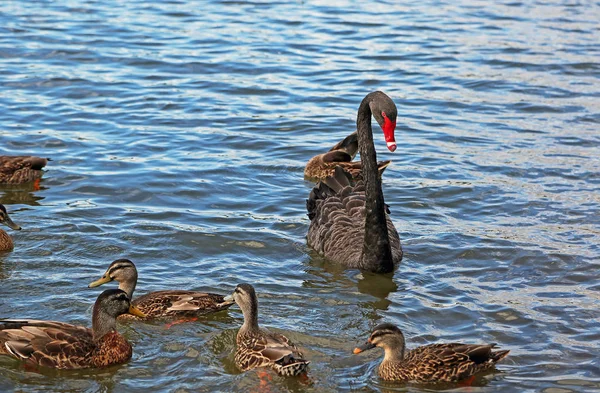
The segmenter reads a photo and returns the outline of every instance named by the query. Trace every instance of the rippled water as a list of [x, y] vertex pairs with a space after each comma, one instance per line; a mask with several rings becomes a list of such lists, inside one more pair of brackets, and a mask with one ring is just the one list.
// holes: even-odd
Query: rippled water
[[[0, 200], [24, 230], [12, 233], [16, 250], [0, 255], [0, 316], [63, 320], [89, 325], [93, 302], [100, 291], [85, 288], [117, 257], [130, 257], [140, 269], [139, 293], [168, 288], [195, 289], [229, 294], [238, 282], [252, 282], [259, 292], [261, 324], [285, 333], [304, 348], [311, 361], [310, 383], [276, 377], [263, 384], [255, 372], [239, 373], [233, 364], [234, 337], [243, 319], [238, 308], [166, 329], [163, 323], [120, 325], [134, 346], [134, 357], [127, 365], [100, 371], [32, 372], [10, 358], [0, 357], [0, 391], [109, 392], [113, 391], [244, 392], [426, 391], [431, 388], [382, 383], [374, 374], [381, 352], [355, 356], [350, 352], [379, 322], [390, 321], [404, 329], [410, 346], [439, 341], [497, 342], [512, 353], [495, 371], [478, 379], [471, 388], [444, 386], [459, 391], [567, 393], [600, 390], [599, 256], [600, 225], [600, 114], [600, 4], [596, 2], [442, 1], [401, 2], [253, 1], [109, 1], [7, 2], [0, 3], [0, 153], [35, 154], [53, 158], [38, 191], [29, 186], [2, 188]], [[404, 245], [405, 258], [394, 274], [381, 276], [340, 269], [320, 258], [304, 246], [308, 224], [304, 204], [312, 184], [303, 179], [304, 163], [354, 130], [356, 109], [364, 94], [377, 89], [385, 90], [399, 105], [398, 152], [388, 153], [381, 135], [375, 136], [380, 158], [394, 160], [384, 175], [383, 190]]]

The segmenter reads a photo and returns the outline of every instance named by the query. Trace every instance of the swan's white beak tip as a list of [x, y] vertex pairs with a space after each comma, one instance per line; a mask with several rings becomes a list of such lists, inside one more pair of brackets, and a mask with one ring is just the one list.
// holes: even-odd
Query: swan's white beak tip
[[396, 150], [397, 146], [395, 142], [387, 142], [387, 146], [390, 151], [393, 152]]

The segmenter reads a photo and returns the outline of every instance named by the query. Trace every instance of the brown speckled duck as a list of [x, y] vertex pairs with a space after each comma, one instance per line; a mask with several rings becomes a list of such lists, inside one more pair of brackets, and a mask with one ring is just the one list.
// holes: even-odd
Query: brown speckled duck
[[[362, 180], [362, 161], [352, 161], [358, 152], [358, 133], [355, 131], [344, 139], [331, 148], [328, 152], [320, 154], [310, 159], [305, 167], [304, 174], [305, 178], [313, 181], [322, 180], [329, 176], [333, 175], [336, 166], [340, 166], [349, 173], [350, 173], [355, 180]], [[377, 169], [380, 177], [391, 161], [379, 161], [377, 164]]]
[[[20, 230], [21, 228], [19, 225], [15, 224], [9, 216], [6, 209], [4, 205], [0, 204], [0, 224], [3, 224], [14, 230]], [[4, 230], [0, 229], [0, 251], [9, 251], [13, 249], [14, 245], [12, 240], [10, 236]]]
[[384, 323], [376, 327], [365, 344], [353, 350], [355, 354], [377, 347], [383, 348], [385, 352], [384, 358], [378, 369], [379, 376], [385, 380], [392, 381], [422, 383], [455, 382], [468, 378], [478, 372], [490, 369], [499, 361], [508, 355], [509, 350], [491, 351], [497, 344], [466, 344], [456, 343], [434, 344], [419, 347], [405, 353], [405, 339], [400, 329], [390, 323]]
[[[222, 295], [194, 291], [180, 290], [168, 290], [152, 292], [133, 299], [133, 293], [137, 283], [138, 275], [137, 270], [133, 262], [127, 259], [118, 259], [111, 263], [102, 278], [89, 284], [90, 289], [115, 280], [119, 283], [119, 289], [124, 290], [132, 300], [132, 304], [138, 308], [146, 315], [144, 319], [171, 318], [193, 318], [201, 315], [226, 309], [233, 305], [233, 301], [227, 302]], [[119, 317], [119, 319], [139, 319], [132, 315], [126, 314]]]
[[402, 261], [402, 250], [399, 236], [391, 220], [385, 203], [382, 189], [381, 178], [378, 173], [376, 155], [370, 117], [374, 117], [384, 131], [385, 137], [389, 151], [395, 151], [394, 131], [396, 126], [397, 108], [391, 98], [382, 92], [377, 91], [367, 94], [360, 104], [357, 117], [358, 143], [362, 164], [362, 180], [356, 181], [340, 166], [336, 167], [333, 175], [316, 184], [310, 194], [306, 205], [310, 224], [307, 236], [308, 245], [325, 257], [348, 268], [354, 268], [377, 273], [389, 273]]
[[143, 316], [141, 312], [131, 305], [130, 301], [125, 292], [118, 289], [111, 289], [105, 291], [99, 296], [94, 305], [91, 329], [84, 327], [61, 322], [21, 319], [0, 319], [0, 353], [14, 357], [30, 364], [59, 369], [77, 369], [106, 367], [127, 362], [132, 357], [132, 346], [116, 331], [116, 317], [125, 313], [132, 313], [136, 315]]
[[42, 169], [47, 165], [48, 159], [34, 156], [0, 156], [0, 184], [20, 184], [34, 181], [40, 179], [43, 173]]
[[304, 360], [302, 353], [286, 336], [259, 328], [258, 323], [258, 301], [254, 288], [248, 284], [239, 284], [232, 295], [227, 297], [233, 299], [242, 310], [244, 317], [244, 323], [238, 332], [236, 339], [237, 347], [235, 357], [235, 364], [242, 372], [259, 367], [270, 367], [282, 376], [296, 376], [306, 373], [310, 361]]

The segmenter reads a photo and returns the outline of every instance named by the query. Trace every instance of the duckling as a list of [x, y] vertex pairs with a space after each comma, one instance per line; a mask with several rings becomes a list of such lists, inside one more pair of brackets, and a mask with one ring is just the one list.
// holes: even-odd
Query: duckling
[[0, 156], [0, 184], [19, 184], [31, 182], [40, 179], [43, 173], [42, 169], [46, 166], [49, 159], [33, 156]]
[[354, 349], [354, 355], [376, 347], [382, 347], [385, 353], [384, 358], [378, 369], [379, 376], [384, 380], [393, 381], [424, 383], [449, 382], [456, 382], [470, 377], [478, 372], [493, 368], [496, 363], [508, 355], [509, 350], [491, 351], [497, 344], [468, 344], [454, 343], [434, 344], [418, 347], [405, 353], [405, 337], [399, 328], [389, 323], [385, 323], [376, 326], [365, 344]]
[[[88, 285], [89, 289], [116, 280], [119, 284], [119, 289], [123, 290], [132, 299], [132, 303], [146, 315], [144, 319], [171, 318], [189, 318], [226, 309], [233, 305], [233, 301], [226, 301], [222, 295], [186, 290], [166, 290], [148, 293], [134, 299], [132, 296], [137, 284], [138, 274], [136, 267], [133, 262], [128, 259], [118, 259], [112, 262], [102, 277]], [[134, 316], [127, 314], [119, 317], [119, 319], [139, 319]]]
[[[11, 218], [10, 218], [4, 205], [0, 204], [0, 224], [4, 224], [14, 230], [21, 230], [21, 227], [13, 222]], [[0, 229], [0, 251], [9, 251], [14, 248], [14, 244], [11, 237], [4, 230]]]
[[270, 367], [282, 376], [296, 376], [306, 373], [309, 362], [303, 358], [303, 354], [299, 350], [288, 338], [280, 334], [270, 332], [258, 327], [258, 301], [254, 288], [248, 284], [239, 284], [231, 296], [226, 297], [226, 300], [234, 300], [241, 309], [244, 316], [244, 323], [237, 334], [236, 341], [237, 347], [235, 357], [235, 364], [242, 372], [259, 367]]
[[126, 293], [118, 289], [105, 290], [97, 299], [93, 308], [92, 329], [61, 322], [23, 319], [0, 319], [0, 354], [11, 356], [30, 364], [59, 369], [69, 369], [100, 368], [127, 362], [132, 357], [132, 345], [116, 331], [116, 317], [129, 312], [143, 318], [144, 314], [132, 305]]
[[[306, 179], [318, 181], [323, 181], [328, 177], [333, 176], [337, 166], [341, 167], [350, 174], [355, 181], [363, 180], [362, 169], [362, 161], [352, 161], [358, 152], [358, 137], [357, 130], [331, 148], [328, 152], [320, 154], [311, 158], [305, 166], [304, 175]], [[377, 170], [380, 177], [386, 168], [390, 165], [391, 161], [377, 161]]]

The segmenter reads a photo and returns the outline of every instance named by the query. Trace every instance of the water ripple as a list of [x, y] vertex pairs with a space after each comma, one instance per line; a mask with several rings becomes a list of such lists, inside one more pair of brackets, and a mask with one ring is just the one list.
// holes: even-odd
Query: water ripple
[[[312, 361], [311, 385], [275, 377], [266, 386], [272, 392], [429, 391], [433, 388], [385, 384], [374, 375], [381, 353], [352, 356], [351, 351], [378, 322], [395, 322], [405, 331], [409, 347], [439, 341], [497, 342], [512, 352], [496, 373], [480, 376], [471, 388], [489, 391], [572, 392], [600, 390], [597, 263], [600, 256], [598, 126], [600, 118], [598, 21], [600, 5], [588, 2], [450, 1], [436, 0], [404, 5], [398, 2], [256, 1], [68, 2], [5, 2], [0, 5], [0, 137], [2, 154], [37, 154], [53, 158], [38, 191], [31, 186], [3, 188], [0, 198], [24, 230], [10, 233], [16, 244], [14, 252], [0, 255], [0, 316], [46, 318], [90, 325], [91, 305], [99, 292], [85, 288], [117, 257], [131, 257], [140, 269], [139, 293], [173, 287], [229, 293], [237, 282], [253, 282], [259, 291], [261, 323], [296, 340]], [[308, 223], [303, 204], [313, 184], [303, 180], [304, 163], [355, 129], [356, 108], [367, 91], [384, 89], [398, 103], [398, 153], [384, 151], [380, 134], [375, 135], [380, 158], [393, 160], [384, 177], [384, 192], [403, 242], [405, 259], [394, 275], [376, 275], [344, 270], [320, 258], [304, 243]], [[119, 327], [135, 346], [133, 361], [111, 370], [27, 373], [13, 359], [0, 358], [0, 391], [257, 391], [266, 388], [255, 372], [238, 373], [232, 359], [236, 329], [243, 321], [238, 308], [183, 325], [127, 324]]]

